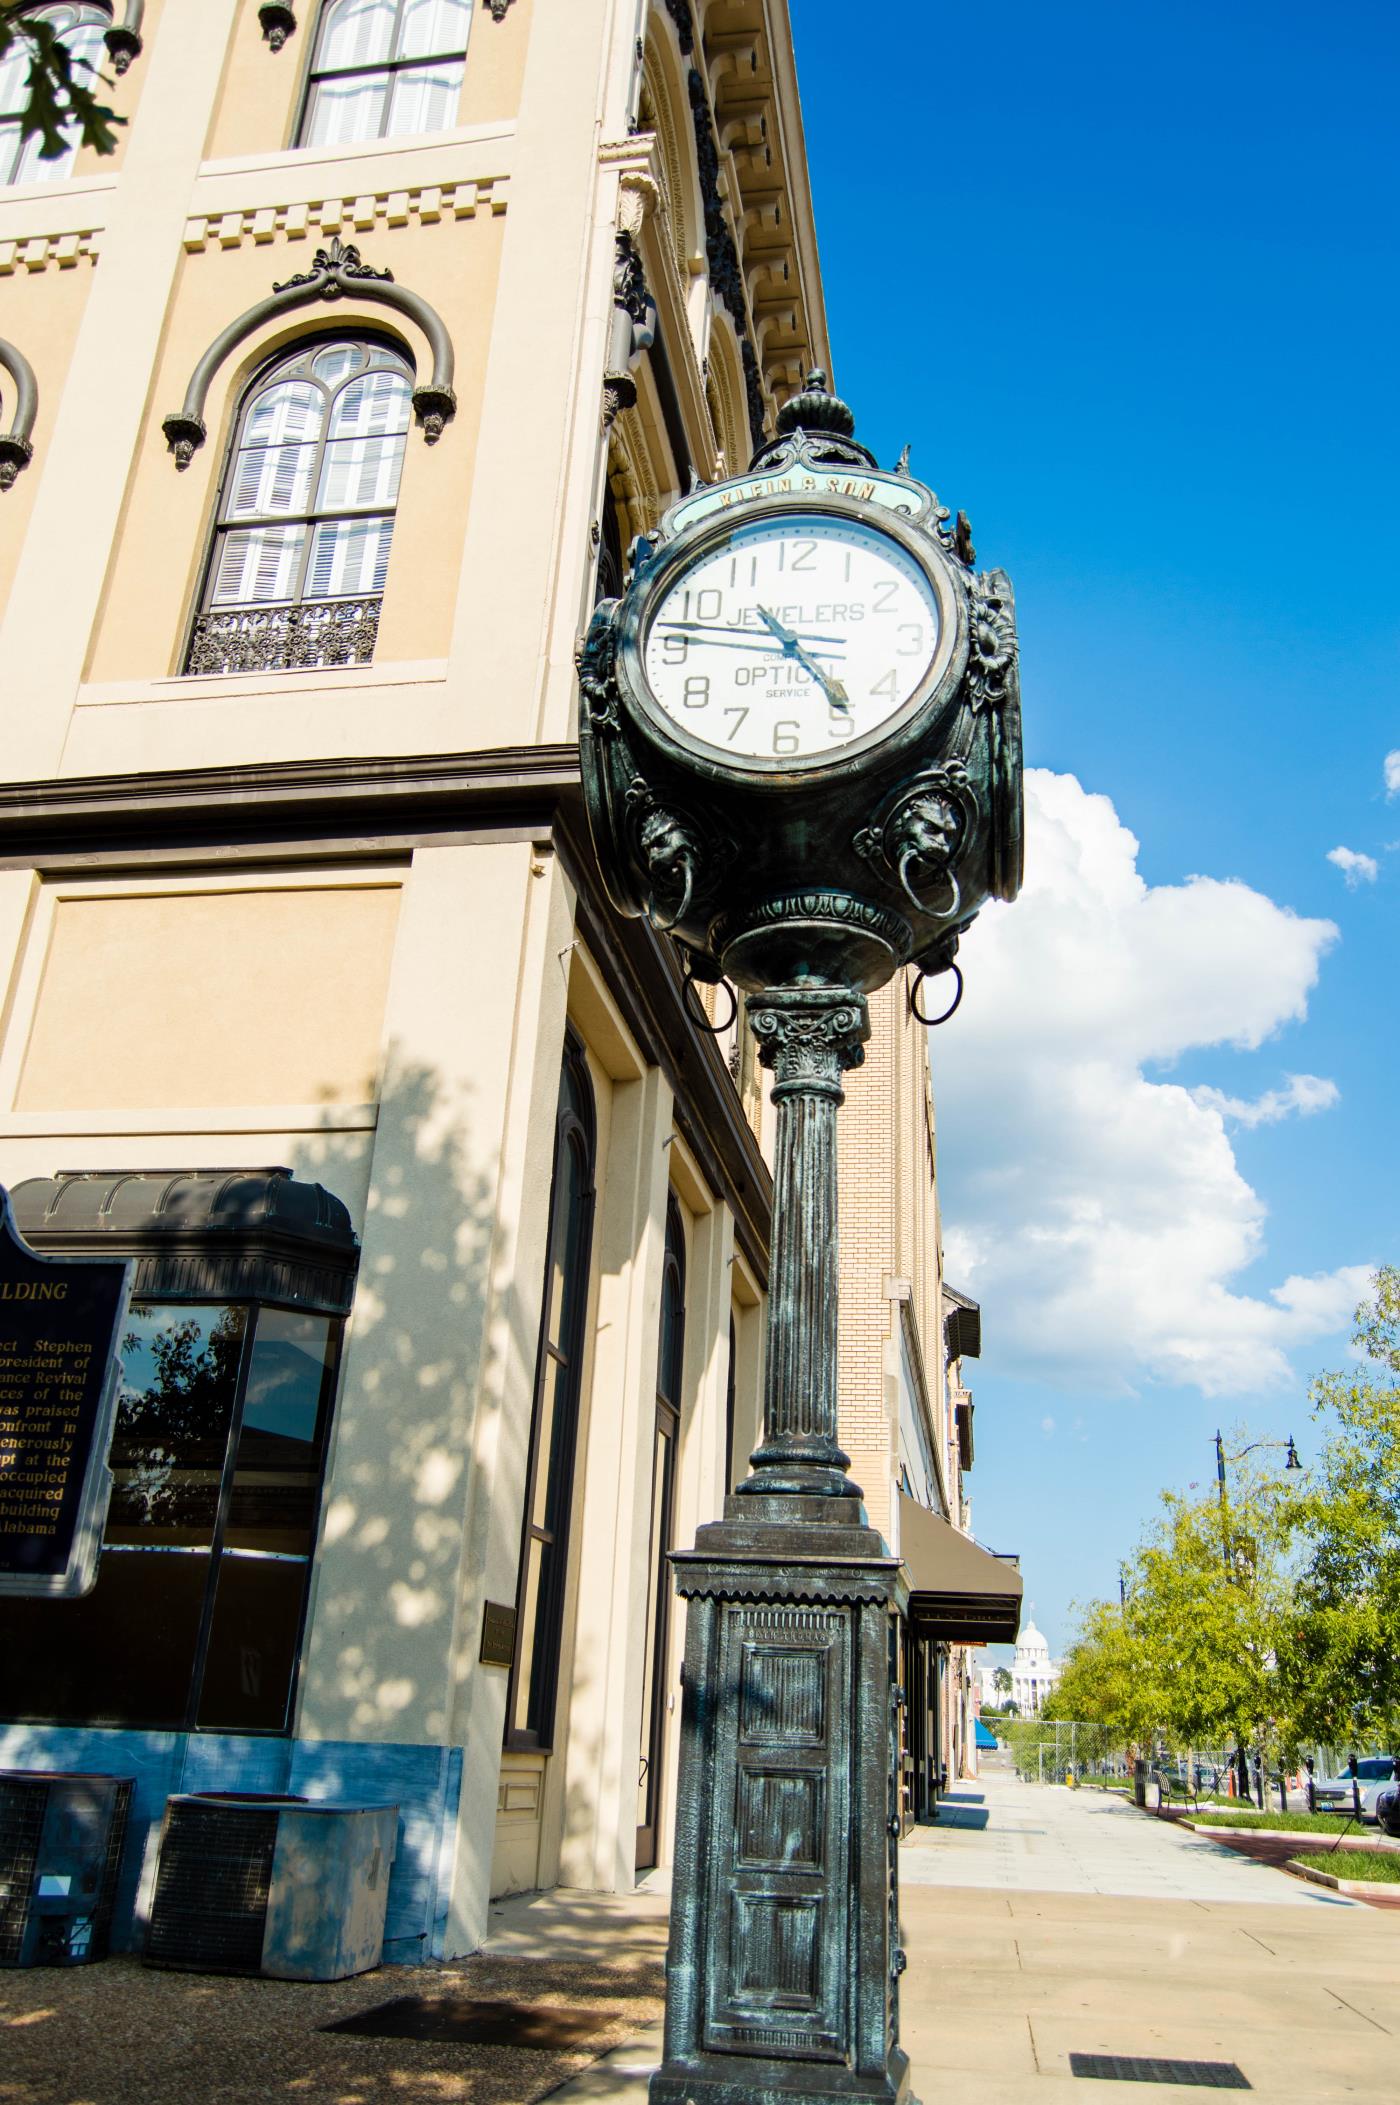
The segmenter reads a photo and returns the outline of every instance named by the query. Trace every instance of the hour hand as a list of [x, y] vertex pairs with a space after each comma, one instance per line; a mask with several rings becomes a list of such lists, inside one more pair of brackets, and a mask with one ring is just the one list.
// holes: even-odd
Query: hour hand
[[850, 699], [842, 683], [826, 674], [818, 663], [804, 648], [794, 632], [785, 627], [769, 610], [760, 605], [755, 610], [782, 645], [784, 654], [802, 666], [822, 689], [833, 707], [847, 712]]

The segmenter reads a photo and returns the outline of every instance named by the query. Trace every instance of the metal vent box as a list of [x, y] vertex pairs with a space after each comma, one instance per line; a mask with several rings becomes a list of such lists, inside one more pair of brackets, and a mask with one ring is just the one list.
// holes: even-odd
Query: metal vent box
[[381, 1961], [389, 1875], [396, 1848], [398, 1808], [188, 1794], [167, 1800], [144, 1957], [147, 1965], [318, 1981], [344, 1978], [376, 1967]]
[[105, 1957], [134, 1780], [116, 1775], [33, 1771], [0, 1771], [0, 1966], [77, 1965]]

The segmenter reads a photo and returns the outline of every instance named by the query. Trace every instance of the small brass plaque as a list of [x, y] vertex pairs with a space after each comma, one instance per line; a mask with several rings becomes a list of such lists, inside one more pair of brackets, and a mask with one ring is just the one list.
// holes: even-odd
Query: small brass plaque
[[514, 1653], [517, 1615], [514, 1607], [488, 1601], [485, 1605], [479, 1658], [482, 1663], [508, 1667], [512, 1664]]

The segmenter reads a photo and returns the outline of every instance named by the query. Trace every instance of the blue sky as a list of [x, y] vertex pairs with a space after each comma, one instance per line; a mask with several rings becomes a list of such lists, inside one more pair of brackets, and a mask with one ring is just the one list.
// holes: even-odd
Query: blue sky
[[932, 1041], [949, 1277], [983, 1300], [973, 1525], [993, 1547], [1019, 1550], [1036, 1617], [1057, 1649], [1071, 1633], [1071, 1601], [1116, 1592], [1118, 1565], [1164, 1485], [1210, 1480], [1216, 1424], [1316, 1448], [1304, 1398], [1308, 1371], [1345, 1359], [1351, 1306], [1368, 1266], [1400, 1258], [1393, 1075], [1399, 957], [1400, 778], [1388, 796], [1384, 762], [1400, 750], [1396, 369], [1400, 15], [1392, 5], [1003, 3], [993, 10], [891, 0], [858, 16], [839, 0], [791, 0], [837, 384], [886, 465], [910, 439], [915, 471], [971, 516], [981, 564], [1006, 566], [1017, 588], [1031, 798], [1027, 894], [969, 934], [965, 1010]]

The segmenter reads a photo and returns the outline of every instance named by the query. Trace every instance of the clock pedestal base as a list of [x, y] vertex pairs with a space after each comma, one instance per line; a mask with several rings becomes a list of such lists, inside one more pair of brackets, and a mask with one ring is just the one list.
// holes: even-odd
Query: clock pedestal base
[[909, 2097], [909, 2063], [898, 2042], [897, 1724], [890, 1669], [901, 1571], [853, 1498], [735, 1496], [727, 1500], [725, 1521], [700, 1530], [695, 1549], [673, 1557], [679, 1594], [689, 1603], [668, 1973], [665, 2058], [651, 2082], [650, 2105], [898, 2105]]

